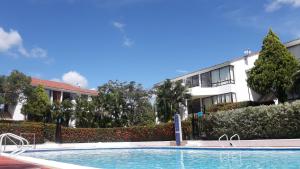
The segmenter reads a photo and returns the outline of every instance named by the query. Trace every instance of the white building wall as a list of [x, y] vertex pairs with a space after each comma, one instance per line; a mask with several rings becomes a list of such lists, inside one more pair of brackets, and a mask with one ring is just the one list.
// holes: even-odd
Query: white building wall
[[236, 96], [237, 102], [250, 101], [257, 101], [257, 100], [259, 97], [259, 95], [258, 95], [249, 88], [247, 82], [247, 73], [254, 65], [255, 60], [258, 58], [258, 54], [252, 54], [254, 55], [246, 56], [243, 58], [232, 62], [232, 63], [230, 64], [234, 66], [234, 73], [235, 83], [236, 84], [232, 85], [232, 92], [236, 93]]

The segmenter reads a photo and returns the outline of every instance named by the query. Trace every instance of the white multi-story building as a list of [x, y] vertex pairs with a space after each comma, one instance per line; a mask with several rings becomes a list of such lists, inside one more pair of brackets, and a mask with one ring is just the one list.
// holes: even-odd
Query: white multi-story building
[[[31, 84], [34, 88], [35, 87], [39, 85], [43, 86], [45, 90], [48, 95], [50, 103], [52, 104], [55, 102], [61, 102], [66, 99], [68, 99], [74, 102], [75, 102], [75, 98], [78, 96], [82, 96], [88, 98], [86, 99], [91, 99], [91, 96], [95, 96], [99, 93], [97, 91], [93, 90], [84, 89], [77, 86], [75, 86], [61, 82], [52, 81], [39, 79], [35, 78], [31, 78]], [[5, 105], [4, 111], [0, 112], [2, 115], [0, 118], [15, 120], [24, 120], [25, 118], [21, 111], [22, 108], [24, 103], [23, 102], [19, 102], [15, 105]]]
[[[188, 109], [184, 109], [181, 113], [183, 114], [183, 118], [187, 118], [188, 113], [195, 113], [201, 111], [201, 107], [205, 107], [207, 108], [213, 105], [224, 103], [240, 102], [249, 101], [260, 101], [265, 96], [261, 96], [249, 88], [247, 84], [247, 73], [250, 69], [254, 67], [254, 63], [258, 57], [259, 53], [250, 53], [250, 51], [247, 55], [216, 65], [198, 70], [175, 78], [171, 79], [171, 81], [176, 81], [181, 80], [188, 88], [189, 92], [192, 96], [191, 100], [187, 101], [189, 107], [192, 112], [188, 112]], [[291, 53], [299, 59], [300, 59], [300, 39], [286, 43], [285, 45]]]

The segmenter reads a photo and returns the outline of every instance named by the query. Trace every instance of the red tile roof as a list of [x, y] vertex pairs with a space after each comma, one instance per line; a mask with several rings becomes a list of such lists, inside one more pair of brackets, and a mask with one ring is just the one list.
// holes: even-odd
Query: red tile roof
[[85, 89], [75, 86], [66, 83], [53, 81], [48, 80], [44, 80], [35, 78], [30, 78], [32, 79], [31, 84], [32, 86], [36, 86], [41, 85], [45, 88], [47, 89], [48, 88], [55, 90], [62, 91], [60, 90], [65, 91], [77, 93], [91, 95], [97, 95], [98, 93], [97, 91], [93, 90]]

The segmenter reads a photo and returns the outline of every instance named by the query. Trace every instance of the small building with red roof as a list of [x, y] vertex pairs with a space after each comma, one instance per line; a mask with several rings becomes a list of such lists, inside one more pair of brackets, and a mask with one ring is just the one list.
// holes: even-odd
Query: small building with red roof
[[[87, 100], [91, 100], [92, 96], [97, 96], [98, 92], [95, 90], [85, 89], [78, 86], [76, 86], [62, 82], [53, 81], [49, 80], [45, 80], [32, 77], [31, 80], [31, 84], [34, 88], [40, 85], [44, 87], [45, 90], [48, 95], [51, 105], [55, 102], [61, 102], [64, 100], [68, 99], [74, 102], [77, 97], [83, 97], [89, 99]], [[25, 116], [21, 113], [21, 108], [22, 110], [23, 103], [19, 103], [14, 107], [13, 111], [11, 108], [10, 113], [10, 115], [5, 119], [20, 120], [25, 120]]]

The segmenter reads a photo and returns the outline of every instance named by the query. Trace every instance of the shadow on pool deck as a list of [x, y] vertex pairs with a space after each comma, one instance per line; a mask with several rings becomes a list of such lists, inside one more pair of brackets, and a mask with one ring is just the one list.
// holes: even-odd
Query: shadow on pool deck
[[2, 156], [0, 156], [0, 168], [3, 169], [51, 169], [46, 167], [45, 167], [37, 165], [24, 162], [17, 160]]

